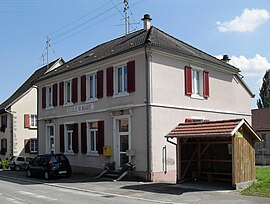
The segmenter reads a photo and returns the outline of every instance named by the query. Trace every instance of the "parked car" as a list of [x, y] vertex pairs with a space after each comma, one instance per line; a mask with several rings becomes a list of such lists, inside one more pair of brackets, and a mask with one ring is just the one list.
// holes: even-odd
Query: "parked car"
[[63, 154], [45, 154], [43, 155], [39, 155], [34, 158], [30, 163], [27, 168], [27, 176], [29, 177], [36, 176], [45, 178], [47, 180], [54, 176], [64, 176], [68, 177], [71, 176], [72, 171], [68, 158]]
[[24, 156], [12, 156], [10, 160], [10, 162], [9, 166], [11, 170], [17, 170], [17, 171], [19, 170], [26, 169], [26, 168], [32, 160], [32, 158]]

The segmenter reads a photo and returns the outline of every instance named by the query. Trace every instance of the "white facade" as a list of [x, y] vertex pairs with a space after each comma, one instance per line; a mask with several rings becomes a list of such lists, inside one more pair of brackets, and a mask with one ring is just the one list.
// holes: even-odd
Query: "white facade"
[[[144, 180], [159, 181], [176, 181], [176, 170], [177, 166], [176, 151], [176, 146], [166, 140], [164, 136], [181, 122], [185, 122], [186, 118], [197, 120], [213, 120], [237, 118], [243, 118], [251, 122], [251, 93], [243, 83], [235, 71], [226, 69], [220, 65], [194, 58], [160, 51], [156, 49], [152, 49], [147, 62], [144, 48], [136, 50], [119, 55], [69, 71], [59, 74], [38, 82], [39, 102], [43, 101], [42, 89], [57, 83], [58, 102], [56, 106], [43, 108], [39, 104], [39, 153], [63, 152], [68, 156], [74, 171], [85, 172], [96, 174], [102, 170], [107, 162], [115, 162], [118, 170], [121, 166], [121, 161], [129, 161], [135, 164], [136, 168], [134, 174]], [[114, 67], [114, 91], [119, 85], [116, 76], [118, 65], [125, 65], [131, 61], [135, 61], [135, 91], [118, 94], [116, 90], [112, 96], [107, 96], [107, 67]], [[195, 67], [200, 71], [207, 71], [209, 75], [209, 88], [210, 96], [206, 98], [198, 95], [185, 95], [185, 66]], [[81, 101], [81, 92], [82, 76], [91, 73], [103, 70], [103, 97], [95, 100]], [[61, 82], [72, 81], [75, 77], [78, 83], [77, 90], [78, 98], [77, 102], [59, 106], [59, 97]], [[93, 144], [88, 141], [95, 141], [95, 128], [90, 128], [92, 122], [104, 121], [104, 142], [103, 147], [111, 147], [111, 156], [106, 156], [94, 150], [98, 142]], [[72, 137], [78, 138], [69, 140], [68, 124], [75, 124], [71, 130]], [[198, 77], [198, 94], [202, 86]], [[65, 141], [61, 142], [61, 134]], [[85, 143], [89, 143], [84, 151]], [[126, 156], [126, 151], [132, 154]], [[86, 126], [86, 140], [84, 131]], [[148, 107], [146, 104], [149, 99]]]

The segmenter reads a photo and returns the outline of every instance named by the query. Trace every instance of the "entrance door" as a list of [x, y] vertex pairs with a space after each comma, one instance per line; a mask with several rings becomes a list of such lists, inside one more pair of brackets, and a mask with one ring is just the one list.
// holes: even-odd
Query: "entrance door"
[[47, 125], [47, 151], [46, 149], [47, 153], [51, 154], [55, 153], [55, 138], [54, 134], [55, 130], [54, 129], [54, 125]]
[[116, 169], [118, 169], [126, 163], [130, 161], [130, 157], [126, 155], [126, 151], [130, 149], [131, 144], [130, 143], [130, 118], [127, 116], [122, 116], [120, 117], [116, 117], [114, 121], [115, 123], [115, 152], [114, 150], [115, 154]]

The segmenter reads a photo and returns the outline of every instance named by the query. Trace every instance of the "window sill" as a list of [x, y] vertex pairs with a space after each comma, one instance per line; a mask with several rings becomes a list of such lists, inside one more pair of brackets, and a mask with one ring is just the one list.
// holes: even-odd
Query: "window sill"
[[129, 93], [127, 92], [120, 92], [122, 93], [118, 93], [114, 95], [113, 94], [113, 98], [123, 97], [128, 96], [129, 96]]
[[66, 155], [73, 156], [75, 155], [74, 152], [65, 152], [64, 154]]
[[88, 99], [84, 102], [88, 103], [92, 103], [98, 101], [98, 98], [90, 98], [92, 99]]
[[204, 100], [205, 99], [201, 96], [197, 94], [192, 94], [191, 97], [192, 98], [200, 100]]
[[96, 152], [90, 152], [92, 153], [87, 153], [86, 156], [93, 157], [99, 157], [100, 156], [98, 152], [94, 153]]
[[44, 109], [46, 110], [50, 110], [54, 108], [53, 106], [48, 106]]
[[71, 102], [69, 103], [64, 103], [64, 105], [62, 106], [67, 107], [75, 105]]

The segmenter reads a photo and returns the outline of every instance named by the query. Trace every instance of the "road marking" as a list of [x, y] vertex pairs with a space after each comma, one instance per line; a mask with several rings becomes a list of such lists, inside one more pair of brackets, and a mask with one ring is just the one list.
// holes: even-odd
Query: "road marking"
[[52, 201], [56, 201], [57, 199], [52, 198], [45, 196], [29, 192], [25, 191], [19, 191], [19, 193], [23, 195], [27, 195], [35, 198], [43, 199]]
[[27, 202], [22, 202], [17, 200], [13, 198], [8, 198], [10, 197], [6, 198], [7, 201], [18, 204], [24, 204]]

